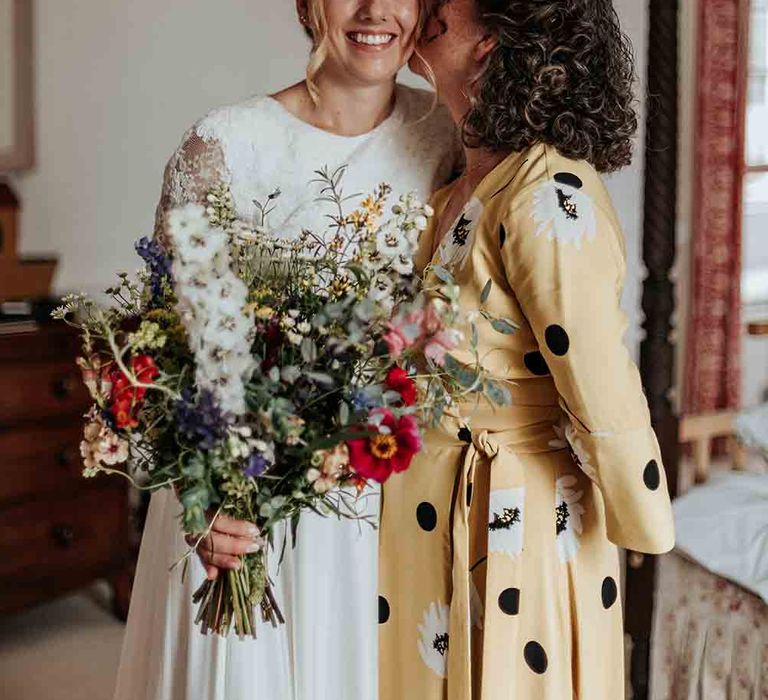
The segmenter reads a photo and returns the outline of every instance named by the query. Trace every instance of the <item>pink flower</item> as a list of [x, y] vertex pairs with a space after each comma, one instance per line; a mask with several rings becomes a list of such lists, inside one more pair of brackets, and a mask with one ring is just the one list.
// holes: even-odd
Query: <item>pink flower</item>
[[447, 329], [440, 331], [431, 338], [425, 345], [424, 352], [425, 356], [430, 359], [438, 366], [444, 366], [446, 354], [457, 347], [460, 341], [460, 334], [457, 330]]
[[390, 356], [394, 359], [398, 359], [405, 349], [409, 347], [409, 343], [405, 337], [397, 327], [390, 323], [388, 332], [384, 334], [383, 339], [387, 346]]
[[371, 418], [381, 416], [380, 423], [369, 422], [366, 430], [375, 434], [347, 442], [351, 464], [356, 473], [364, 478], [383, 483], [394, 473], [399, 473], [408, 469], [415, 454], [421, 450], [422, 444], [418, 423], [414, 416], [408, 415], [397, 418], [389, 409], [377, 409], [371, 412]]

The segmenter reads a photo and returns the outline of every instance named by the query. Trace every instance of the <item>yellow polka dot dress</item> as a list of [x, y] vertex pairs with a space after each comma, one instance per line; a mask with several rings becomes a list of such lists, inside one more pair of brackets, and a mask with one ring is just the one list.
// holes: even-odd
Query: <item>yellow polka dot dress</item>
[[[461, 288], [460, 305], [469, 312], [481, 308], [520, 327], [514, 334], [502, 334], [489, 323], [478, 321], [480, 357], [488, 371], [511, 382], [512, 406], [493, 409], [484, 402], [464, 406], [425, 437], [425, 448], [407, 473], [393, 477], [385, 486], [382, 511], [380, 569], [380, 700], [619, 700], [624, 697], [623, 644], [617, 545], [641, 552], [661, 553], [673, 546], [673, 525], [666, 481], [637, 370], [622, 342], [627, 323], [619, 305], [625, 272], [624, 244], [617, 218], [599, 176], [588, 163], [566, 159], [547, 146], [510, 155], [485, 178], [437, 248], [431, 263], [451, 270]], [[429, 280], [434, 229], [423, 236], [418, 262]], [[437, 222], [450, 194], [450, 187], [434, 196]], [[471, 362], [469, 342], [454, 355]], [[490, 279], [490, 294], [483, 305], [480, 298]]]

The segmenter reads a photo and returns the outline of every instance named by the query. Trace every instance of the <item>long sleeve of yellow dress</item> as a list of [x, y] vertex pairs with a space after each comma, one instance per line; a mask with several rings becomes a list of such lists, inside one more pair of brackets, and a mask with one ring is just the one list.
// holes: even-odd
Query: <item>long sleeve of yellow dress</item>
[[501, 249], [507, 279], [539, 344], [539, 353], [528, 355], [525, 362], [533, 370], [552, 374], [562, 407], [571, 419], [566, 436], [583, 470], [597, 483], [604, 499], [608, 539], [621, 547], [658, 554], [673, 547], [673, 529], [665, 476], [639, 373], [624, 343], [627, 319], [619, 304], [625, 276], [625, 259], [622, 233], [604, 187], [597, 174], [581, 166], [579, 178], [571, 164], [566, 172], [549, 172], [550, 177], [532, 184], [515, 197], [501, 225], [506, 237]]

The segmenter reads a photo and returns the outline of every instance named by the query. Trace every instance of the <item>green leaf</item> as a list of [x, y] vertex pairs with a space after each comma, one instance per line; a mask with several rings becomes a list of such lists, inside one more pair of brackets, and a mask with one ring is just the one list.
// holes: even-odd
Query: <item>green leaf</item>
[[436, 265], [431, 268], [436, 277], [446, 284], [456, 284], [453, 275], [445, 268], [441, 266]]
[[348, 425], [350, 417], [350, 410], [349, 406], [346, 402], [342, 402], [340, 407], [339, 414], [340, 423], [345, 426]]
[[305, 363], [310, 364], [314, 363], [317, 359], [318, 353], [317, 347], [313, 339], [309, 338], [304, 338], [301, 343], [301, 355]]
[[480, 302], [484, 304], [489, 298], [492, 287], [492, 280], [489, 278], [484, 287], [480, 298]]
[[505, 335], [510, 335], [515, 333], [520, 328], [515, 323], [506, 319], [491, 319], [491, 325], [495, 331]]
[[471, 348], [477, 348], [479, 341], [479, 334], [477, 326], [473, 321], [470, 325], [471, 331]]

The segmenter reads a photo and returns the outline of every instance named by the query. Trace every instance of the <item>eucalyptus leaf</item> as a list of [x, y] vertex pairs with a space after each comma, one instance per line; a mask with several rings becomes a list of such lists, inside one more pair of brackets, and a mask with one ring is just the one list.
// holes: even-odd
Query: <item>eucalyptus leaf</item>
[[325, 373], [319, 372], [307, 372], [306, 374], [307, 378], [316, 383], [328, 387], [333, 387], [335, 384], [334, 379], [329, 375]]
[[349, 406], [346, 402], [342, 402], [340, 407], [339, 414], [340, 423], [345, 426], [348, 425], [350, 417], [350, 410]]
[[491, 325], [495, 331], [505, 335], [509, 335], [513, 334], [519, 330], [519, 326], [506, 319], [497, 318], [491, 320]]
[[312, 338], [304, 338], [301, 343], [301, 355], [305, 363], [310, 364], [314, 363], [317, 359], [318, 355], [318, 350], [316, 344]]
[[431, 268], [436, 277], [446, 284], [455, 284], [455, 280], [452, 274], [445, 268], [438, 265], [436, 265]]
[[490, 400], [497, 405], [502, 406], [508, 406], [512, 404], [512, 398], [510, 390], [501, 383], [490, 380], [485, 383], [484, 389], [487, 395]]
[[480, 302], [484, 304], [489, 298], [492, 287], [492, 280], [489, 278], [484, 287], [480, 298]]
[[479, 342], [479, 334], [477, 326], [474, 322], [470, 324], [471, 332], [471, 347], [476, 348]]

